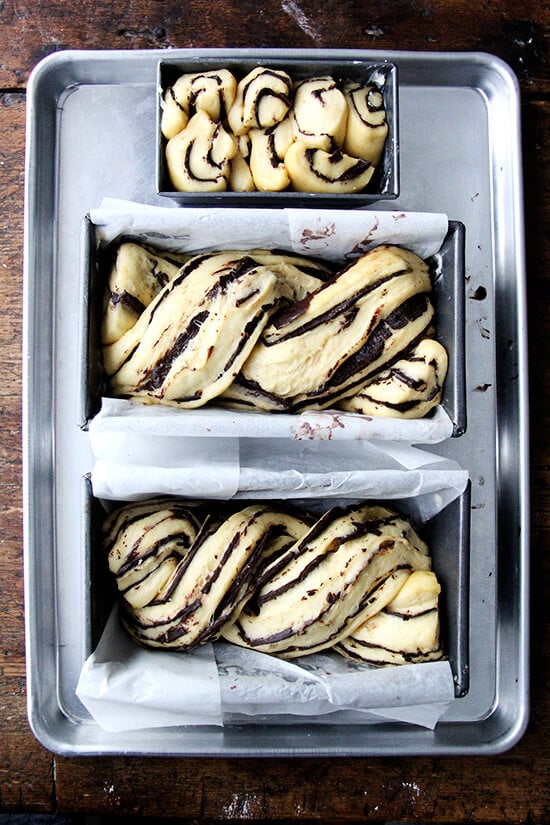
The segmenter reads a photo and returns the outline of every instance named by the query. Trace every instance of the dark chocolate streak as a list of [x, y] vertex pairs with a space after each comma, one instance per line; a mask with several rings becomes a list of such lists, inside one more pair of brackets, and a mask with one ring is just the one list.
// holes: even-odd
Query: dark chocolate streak
[[[193, 317], [186, 328], [178, 335], [173, 345], [157, 363], [154, 367], [150, 367], [140, 383], [138, 389], [143, 390], [155, 390], [161, 387], [175, 359], [179, 357], [192, 340], [198, 333], [202, 325], [207, 319], [209, 315], [209, 310], [204, 310]], [[231, 283], [256, 267], [256, 262], [247, 255], [238, 260], [235, 266], [218, 276], [216, 281], [205, 294], [205, 300], [212, 300], [218, 293], [225, 294]], [[202, 256], [200, 261], [193, 261], [193, 265], [184, 269], [175, 280], [171, 292], [165, 295], [172, 294], [174, 288], [196, 267], [211, 256]], [[154, 313], [152, 312], [149, 321], [150, 322]], [[159, 308], [157, 303], [155, 309]]]
[[[211, 152], [211, 148], [210, 146], [207, 152], [206, 157], [210, 167], [215, 170], [213, 177], [201, 178], [194, 173], [191, 161], [191, 155], [196, 145], [196, 141], [192, 140], [187, 147], [184, 157], [184, 166], [192, 180], [201, 181], [207, 181], [216, 180], [219, 176], [219, 171], [221, 167], [221, 164], [217, 164], [212, 161]], [[214, 140], [221, 125], [218, 125], [214, 133], [213, 138]]]
[[[331, 183], [346, 182], [358, 178], [372, 165], [369, 160], [359, 159], [340, 175], [333, 177], [329, 177], [323, 174], [315, 167], [314, 160], [314, 156], [319, 150], [315, 148], [309, 148], [304, 152], [311, 171], [318, 179]], [[334, 164], [340, 162], [343, 156], [341, 150], [339, 148], [329, 156], [329, 162]]]
[[[206, 159], [208, 164], [211, 168], [221, 170], [223, 166], [223, 159], [219, 164], [214, 160], [212, 154], [213, 147], [211, 143], [206, 154]], [[219, 123], [214, 132], [213, 137], [213, 142], [217, 137], [220, 129], [220, 125]]]
[[[321, 620], [331, 609], [337, 599], [330, 601], [318, 615], [305, 622], [297, 632], [289, 627], [269, 636], [251, 639], [247, 636], [238, 620], [236, 624], [243, 640], [251, 647], [258, 647], [275, 643], [291, 637], [301, 636], [307, 629]], [[330, 643], [332, 639], [336, 638], [346, 624], [363, 610], [366, 601], [374, 590], [370, 590], [364, 597], [355, 611], [345, 616], [339, 626], [333, 629], [331, 633], [323, 639], [323, 645]], [[304, 645], [296, 644], [288, 647], [283, 650], [277, 651], [279, 655], [299, 650], [304, 651], [318, 646], [319, 642]], [[379, 547], [374, 555], [378, 555], [385, 548]], [[348, 584], [348, 590], [353, 587], [354, 581]], [[374, 584], [374, 589], [378, 588], [379, 583]], [[396, 568], [387, 574], [391, 575]], [[344, 591], [340, 596], [346, 596]]]
[[249, 293], [236, 301], [236, 306], [239, 307], [243, 306], [246, 303], [250, 300], [256, 295], [257, 295], [259, 291], [258, 289], [254, 289]]
[[193, 257], [193, 258], [182, 266], [178, 274], [172, 281], [170, 285], [169, 291], [167, 291], [159, 298], [150, 311], [149, 319], [148, 323], [150, 324], [153, 319], [158, 308], [170, 293], [185, 280], [185, 278], [201, 265], [206, 260], [211, 257], [211, 253]]
[[[352, 89], [350, 93], [351, 103], [355, 112], [363, 125], [369, 128], [378, 128], [378, 126], [383, 124], [374, 124], [364, 118], [356, 102], [356, 97], [360, 94], [365, 91], [364, 88], [355, 88], [357, 89]], [[375, 94], [381, 94], [380, 89], [374, 88], [376, 89], [369, 89], [366, 99], [366, 105], [369, 112], [375, 112], [382, 111], [384, 108], [383, 98], [381, 103], [378, 107], [371, 102]]]
[[317, 263], [312, 259], [305, 257], [300, 257], [294, 254], [289, 254], [288, 250], [276, 248], [271, 248], [271, 254], [278, 255], [285, 257], [290, 256], [290, 262], [298, 268], [302, 272], [316, 277], [320, 280], [325, 282], [334, 278], [334, 265], [332, 269], [330, 262]]
[[117, 536], [132, 524], [154, 514], [158, 513], [159, 507], [168, 510], [170, 516], [182, 519], [188, 519], [195, 528], [198, 529], [199, 523], [195, 517], [185, 506], [181, 506], [171, 501], [168, 504], [162, 500], [158, 501], [153, 500], [150, 505], [132, 509], [125, 513], [124, 517], [115, 530], [114, 527], [120, 517], [120, 513], [116, 510], [106, 521], [104, 527], [104, 535], [103, 546], [109, 552], [114, 546], [117, 540]]
[[[207, 81], [211, 79], [216, 81], [219, 88], [218, 91], [218, 98], [220, 110], [220, 121], [224, 121], [226, 114], [225, 104], [222, 90], [223, 82], [219, 75], [211, 75], [208, 79], [204, 74], [200, 74], [195, 79], [193, 83], [200, 79], [205, 78]], [[196, 102], [204, 91], [204, 88], [201, 87], [195, 91], [192, 91], [189, 97], [189, 116], [192, 117], [196, 112]]]
[[149, 369], [140, 383], [138, 389], [143, 390], [155, 390], [160, 388], [164, 382], [176, 358], [179, 357], [199, 332], [202, 325], [209, 316], [209, 310], [204, 310], [193, 317], [190, 321], [186, 329], [178, 335], [173, 345], [157, 362], [155, 366]]
[[425, 381], [421, 379], [415, 379], [401, 370], [396, 368], [391, 368], [391, 375], [396, 377], [401, 383], [412, 389], [416, 391], [420, 390], [426, 386]]
[[187, 553], [172, 578], [170, 590], [165, 595], [166, 600], [170, 598], [192, 561], [200, 551], [206, 540], [214, 534], [218, 530], [222, 523], [221, 521], [211, 516], [207, 516]]
[[323, 97], [327, 91], [331, 91], [336, 88], [338, 88], [336, 82], [331, 79], [331, 81], [323, 87], [321, 88], [314, 89], [310, 92], [313, 97], [319, 99], [322, 103], [324, 105]]
[[254, 586], [253, 580], [260, 565], [265, 548], [279, 534], [283, 531], [282, 525], [273, 525], [267, 529], [258, 541], [247, 561], [233, 581], [219, 604], [208, 625], [193, 643], [193, 647], [197, 645], [202, 644], [218, 632], [221, 627], [227, 622], [231, 615], [247, 597]]
[[[259, 537], [248, 558], [239, 571], [220, 601], [207, 626], [192, 643], [192, 648], [203, 643], [218, 631], [231, 613], [247, 595], [248, 588], [260, 562], [266, 545], [284, 530], [283, 525], [272, 525]], [[260, 508], [230, 541], [219, 560], [217, 566], [203, 586], [201, 593], [207, 595], [216, 581], [250, 527], [256, 521], [257, 515], [265, 512], [265, 508]], [[193, 613], [202, 603], [202, 599], [197, 599], [192, 604], [166, 619], [146, 625], [134, 620], [134, 626], [145, 628], [157, 628], [180, 621]], [[187, 628], [179, 624], [174, 627], [170, 627], [156, 637], [156, 641], [173, 642], [187, 633]], [[188, 649], [191, 645], [182, 645]]]
[[361, 397], [365, 397], [371, 402], [380, 406], [400, 412], [406, 412], [422, 404], [432, 400], [440, 392], [441, 388], [438, 384], [427, 397], [400, 403], [393, 403], [376, 399], [369, 395], [367, 390], [361, 390]]
[[254, 111], [256, 123], [259, 123], [258, 119], [259, 109], [259, 104], [263, 96], [269, 96], [277, 98], [281, 100], [290, 108], [290, 90], [288, 81], [285, 77], [280, 75], [275, 71], [266, 69], [251, 79], [245, 86], [243, 90], [243, 104], [248, 95], [251, 85], [257, 83], [259, 79], [266, 76], [275, 78], [286, 83], [288, 91], [287, 94], [275, 91], [269, 87], [258, 90], [254, 104]]
[[181, 284], [186, 277], [201, 266], [201, 264], [211, 258], [216, 253], [204, 253], [195, 256], [183, 265], [180, 271], [172, 283], [172, 288], [174, 288]]
[[261, 102], [264, 97], [272, 97], [281, 100], [288, 106], [290, 106], [290, 102], [288, 94], [277, 92], [270, 88], [265, 88], [260, 90], [256, 96], [254, 104], [255, 119], [258, 124], [260, 123], [259, 118], [259, 111]]
[[[194, 613], [202, 605], [202, 597], [199, 597], [189, 604], [185, 604], [178, 610], [166, 617], [147, 623], [142, 623], [134, 615], [132, 618], [133, 627], [138, 630], [150, 630], [154, 628], [158, 628], [178, 622]], [[161, 635], [157, 637], [158, 641], [163, 640], [170, 641], [186, 632], [186, 628], [182, 628], [179, 626], [166, 631]], [[164, 596], [162, 604], [166, 604], [175, 590], [182, 578], [182, 573], [179, 566], [176, 572], [172, 579], [169, 594]], [[218, 567], [216, 571], [216, 577], [219, 576], [220, 568]], [[202, 593], [204, 595], [204, 587]]]
[[[177, 276], [172, 280], [169, 291], [165, 292], [153, 307], [150, 312], [148, 324], [150, 324], [154, 317], [157, 310], [168, 295], [172, 292], [194, 271], [204, 262], [213, 256], [214, 253], [207, 253], [195, 256], [189, 261], [182, 266]], [[124, 363], [129, 359], [130, 355]]]
[[407, 614], [385, 608], [383, 612], [400, 619], [406, 621], [416, 618], [424, 616], [437, 612], [437, 608], [433, 607], [413, 614]]
[[212, 300], [218, 293], [225, 294], [229, 285], [234, 281], [258, 267], [257, 262], [249, 256], [243, 255], [228, 271], [224, 271], [224, 274], [220, 275], [214, 284], [205, 294], [205, 299]]
[[[265, 346], [272, 346], [278, 343], [303, 334], [329, 321], [355, 304], [362, 298], [392, 280], [407, 274], [412, 270], [406, 267], [390, 274], [370, 284], [366, 285], [349, 298], [333, 306], [325, 312], [317, 316], [296, 329], [286, 334], [281, 334], [273, 343], [265, 342]], [[322, 284], [315, 292], [305, 296], [302, 300], [296, 302], [276, 315], [271, 322], [274, 327], [279, 330], [298, 319], [306, 312], [313, 296], [337, 283], [339, 277], [350, 268], [353, 264], [340, 273], [337, 277]]]
[[206, 518], [200, 528], [191, 546], [172, 577], [170, 589], [165, 594], [166, 600], [170, 599], [184, 574], [204, 543], [220, 526], [221, 522], [209, 515]]
[[154, 556], [166, 546], [171, 544], [183, 548], [189, 547], [188, 537], [179, 530], [177, 532], [164, 536], [156, 542], [145, 552], [141, 552], [140, 548], [143, 540], [147, 535], [146, 531], [133, 546], [125, 561], [120, 567], [116, 575], [117, 578], [121, 578], [134, 567], [137, 563], [141, 563], [148, 558]]
[[239, 340], [234, 350], [231, 354], [224, 366], [223, 371], [225, 373], [229, 371], [235, 361], [246, 345], [249, 339], [265, 316], [265, 309], [262, 307], [260, 312], [246, 324]]
[[[331, 91], [339, 86], [335, 82], [332, 78], [330, 83], [319, 89], [313, 89], [310, 93], [312, 97], [320, 101], [323, 108], [326, 104], [323, 98], [327, 91]], [[293, 119], [299, 132], [307, 137], [317, 136], [318, 133], [306, 130], [304, 126], [299, 123], [295, 113], [293, 110]], [[324, 132], [322, 135], [330, 140], [331, 144], [331, 151], [337, 151], [338, 148], [334, 140], [334, 136]], [[312, 149], [307, 152], [315, 152], [317, 149]], [[305, 155], [309, 158], [308, 153]], [[331, 179], [325, 178], [326, 181]], [[312, 165], [310, 160], [310, 162], [310, 168]], [[323, 176], [317, 175], [319, 177]]]
[[[162, 564], [172, 558], [177, 562], [181, 559], [181, 555], [174, 553], [170, 553], [161, 559], [158, 559], [156, 564], [148, 569], [140, 578], [136, 578], [132, 584], [125, 588], [118, 588], [121, 595], [125, 595], [135, 588], [140, 586], [152, 575], [160, 568]], [[148, 605], [154, 605], [164, 603], [164, 600], [152, 600]]]
[[182, 105], [177, 98], [173, 87], [169, 87], [168, 92], [173, 101], [174, 101], [180, 110], [185, 112], [185, 108]]
[[[257, 382], [245, 379], [240, 373], [234, 381], [235, 385], [240, 386], [247, 390], [250, 394], [257, 398], [262, 398], [271, 403], [271, 405], [279, 407], [279, 411], [289, 411], [292, 407], [292, 401], [276, 394], [265, 391]], [[239, 403], [247, 403], [249, 406], [256, 407], [252, 402], [240, 401]]]
[[395, 330], [399, 330], [423, 315], [427, 310], [429, 303], [429, 296], [423, 292], [411, 297], [378, 324], [362, 347], [356, 352], [351, 354], [324, 385], [309, 393], [308, 399], [314, 398], [339, 388], [346, 384], [355, 374], [360, 374], [383, 355], [385, 343], [392, 335]]
[[274, 130], [278, 124], [274, 124], [276, 125], [265, 131], [268, 137], [268, 154], [270, 163], [273, 168], [278, 168], [280, 164], [280, 159], [276, 151], [275, 144], [275, 139]]
[[115, 292], [110, 292], [110, 299], [113, 306], [121, 304], [127, 309], [137, 316], [139, 316], [146, 309], [142, 302], [134, 295], [125, 290], [119, 293]]
[[[378, 650], [388, 653], [402, 656], [405, 661], [413, 663], [420, 657], [435, 653], [440, 653], [440, 650], [435, 650], [410, 652], [399, 650], [395, 650], [379, 645], [354, 638], [354, 643], [365, 650]], [[346, 653], [356, 660], [376, 665], [391, 664], [391, 657], [386, 660], [374, 658], [370, 659], [365, 656], [357, 654], [353, 651], [346, 648]]]
[[[158, 264], [154, 261], [150, 271], [151, 276], [156, 280], [160, 287], [164, 287], [169, 280], [167, 274], [158, 268]], [[164, 260], [170, 263], [179, 267], [181, 264], [180, 262], [176, 262], [167, 258], [168, 257], [163, 256]]]
[[[381, 519], [353, 523], [353, 528], [347, 533], [341, 536], [334, 537], [328, 546], [322, 554], [318, 554], [304, 567], [296, 578], [258, 598], [258, 604], [264, 604], [293, 588], [297, 584], [303, 582], [309, 575], [331, 555], [335, 553], [346, 543], [357, 539], [368, 534], [373, 535], [380, 535], [382, 526], [390, 524], [396, 520], [394, 516]], [[290, 559], [296, 558], [308, 550], [312, 542], [316, 540], [335, 519], [338, 514], [334, 510], [326, 513], [308, 533], [298, 542], [289, 551], [270, 571], [271, 578], [275, 576], [280, 570], [284, 568]], [[390, 545], [385, 544], [378, 549], [386, 549]]]

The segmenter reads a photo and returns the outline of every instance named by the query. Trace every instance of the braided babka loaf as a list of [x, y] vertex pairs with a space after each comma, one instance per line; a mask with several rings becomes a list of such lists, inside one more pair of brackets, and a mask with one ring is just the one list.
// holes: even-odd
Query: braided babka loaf
[[241, 646], [291, 659], [331, 648], [350, 658], [380, 665], [433, 660], [443, 656], [439, 641], [438, 584], [427, 547], [406, 519], [384, 506], [365, 504], [333, 508], [318, 519], [280, 505], [257, 503], [226, 513], [194, 503], [163, 498], [125, 505], [108, 516], [104, 526], [104, 540], [110, 571], [114, 575], [123, 604], [122, 621], [132, 637], [143, 645], [187, 651], [219, 637]]
[[238, 82], [233, 74], [226, 69], [181, 75], [163, 94], [161, 130], [167, 142], [165, 151], [168, 173], [175, 190], [184, 192], [237, 191], [281, 191], [287, 189], [301, 192], [344, 193], [360, 192], [367, 187], [382, 156], [388, 132], [383, 93], [377, 85], [349, 80], [338, 82], [334, 77], [325, 75], [294, 82], [284, 70], [256, 67]]
[[443, 346], [430, 338], [434, 317], [429, 266], [406, 248], [384, 245], [373, 249], [339, 271], [301, 256], [256, 249], [196, 254], [181, 264], [129, 241], [119, 245], [108, 277], [103, 324], [103, 361], [112, 394], [119, 397], [136, 397], [145, 402], [193, 408], [211, 401], [234, 408], [292, 412], [333, 407], [366, 414], [413, 418], [424, 416], [439, 403], [447, 369], [447, 356]]

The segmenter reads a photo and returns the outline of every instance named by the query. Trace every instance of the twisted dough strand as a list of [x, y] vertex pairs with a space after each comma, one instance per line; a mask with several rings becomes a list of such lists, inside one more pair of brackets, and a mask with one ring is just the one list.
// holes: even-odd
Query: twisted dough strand
[[[258, 249], [195, 254], [177, 271], [174, 263], [150, 255], [137, 255], [135, 245], [123, 244], [120, 248], [133, 251], [124, 259], [136, 261], [135, 273], [122, 284], [117, 268], [110, 277], [104, 319], [103, 361], [113, 394], [120, 397], [135, 396], [148, 403], [195, 408], [215, 399], [224, 406], [291, 412], [336, 407], [365, 414], [422, 417], [439, 403], [447, 369], [447, 355], [440, 343], [425, 340], [432, 332], [431, 276], [427, 263], [411, 252], [396, 246], [378, 245], [335, 274], [319, 263], [300, 256]], [[122, 309], [121, 289], [131, 296], [132, 313]], [[152, 285], [150, 270], [154, 263], [154, 274], [162, 273], [164, 286], [156, 279]]]
[[[332, 509], [316, 520], [274, 504], [253, 504], [225, 516], [188, 503], [162, 499], [125, 506], [108, 518], [105, 528], [109, 566], [116, 579], [124, 607], [122, 619], [129, 633], [142, 645], [186, 651], [220, 636], [237, 645], [289, 658], [331, 648], [348, 657], [383, 664], [441, 658], [437, 601], [439, 586], [432, 572], [428, 549], [407, 520], [386, 507], [364, 504]], [[395, 627], [413, 617], [419, 632], [411, 631], [399, 649]], [[375, 656], [373, 646], [393, 653]]]

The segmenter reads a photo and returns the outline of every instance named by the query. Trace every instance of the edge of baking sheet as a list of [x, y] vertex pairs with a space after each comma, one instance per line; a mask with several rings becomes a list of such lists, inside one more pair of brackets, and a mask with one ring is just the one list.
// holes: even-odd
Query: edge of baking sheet
[[[384, 56], [399, 63], [401, 84], [413, 75], [415, 84], [434, 86], [450, 82], [457, 65], [466, 70], [460, 80], [485, 95], [491, 106], [506, 89], [508, 134], [512, 149], [512, 168], [502, 169], [498, 155], [491, 158], [496, 213], [503, 209], [514, 233], [514, 278], [495, 279], [495, 295], [499, 307], [515, 306], [515, 315], [500, 312], [500, 336], [496, 356], [505, 391], [501, 393], [499, 414], [508, 427], [499, 428], [499, 497], [498, 520], [500, 564], [508, 562], [517, 575], [499, 576], [499, 605], [508, 604], [506, 616], [498, 624], [497, 681], [493, 706], [484, 718], [461, 724], [441, 723], [434, 732], [388, 724], [351, 728], [328, 725], [268, 728], [268, 748], [251, 742], [255, 728], [201, 729], [169, 729], [148, 732], [146, 751], [140, 733], [109, 737], [93, 723], [76, 722], [65, 715], [53, 685], [57, 684], [57, 633], [55, 615], [54, 435], [52, 430], [53, 386], [43, 378], [50, 375], [54, 320], [49, 278], [56, 271], [54, 246], [48, 234], [56, 215], [56, 192], [43, 179], [56, 169], [56, 109], [60, 96], [70, 84], [86, 83], [89, 66], [93, 65], [98, 83], [112, 82], [111, 63], [125, 60], [134, 81], [150, 80], [152, 66], [166, 51], [138, 52], [60, 52], [45, 59], [31, 74], [28, 91], [25, 185], [23, 399], [25, 623], [27, 646], [28, 719], [35, 736], [50, 750], [68, 755], [129, 753], [207, 756], [399, 755], [408, 754], [496, 754], [511, 748], [524, 733], [528, 717], [528, 550], [529, 546], [528, 429], [525, 280], [520, 142], [519, 92], [517, 82], [508, 66], [490, 54], [385, 52]], [[493, 243], [498, 266], [503, 262], [502, 232], [495, 222]], [[343, 50], [331, 54], [370, 60], [380, 58], [380, 53]], [[323, 52], [305, 49], [302, 54], [322, 60]], [[513, 661], [513, 673], [504, 675], [503, 664]], [[43, 95], [39, 119], [34, 108], [39, 95]], [[260, 50], [266, 61], [279, 50]], [[194, 55], [211, 54], [216, 50], [193, 50]], [[513, 185], [502, 187], [504, 174]], [[241, 50], [248, 55], [258, 50]]]

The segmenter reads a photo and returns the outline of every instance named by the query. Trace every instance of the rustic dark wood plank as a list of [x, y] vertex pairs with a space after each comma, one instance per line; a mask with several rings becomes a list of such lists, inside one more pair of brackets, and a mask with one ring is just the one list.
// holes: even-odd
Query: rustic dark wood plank
[[286, 0], [277, 5], [267, 0], [246, 0], [213, 4], [204, 0], [190, 0], [184, 4], [154, 0], [112, 3], [107, 0], [82, 0], [77, 4], [36, 0], [31, 4], [1, 3], [0, 22], [6, 43], [0, 69], [0, 86], [4, 88], [22, 88], [33, 66], [45, 55], [60, 49], [77, 48], [135, 49], [210, 46], [248, 47], [398, 49], [490, 51], [509, 61], [533, 93], [549, 92], [550, 88], [546, 65], [549, 19], [548, 6], [538, 0], [504, 0], [471, 4], [458, 0], [433, 0], [429, 3], [416, 0], [374, 0], [364, 3], [353, 0]]
[[[106, 815], [118, 812], [150, 817], [179, 816], [210, 821], [304, 819], [318, 822], [421, 821], [460, 823], [547, 823], [549, 811], [544, 775], [537, 766], [538, 755], [520, 750], [515, 755], [496, 759], [445, 759], [251, 760], [154, 760], [112, 759], [58, 760], [58, 800], [61, 809], [82, 813], [92, 810]], [[524, 784], [531, 775], [537, 778], [531, 784]], [[69, 771], [72, 776], [70, 784], [66, 785]], [[524, 794], [518, 794], [518, 787], [524, 787]], [[170, 787], [169, 796], [161, 791]]]
[[[211, 4], [203, 0], [175, 3], [166, 0], [82, 1], [77, 4], [54, 0], [18, 3], [0, 2], [0, 188], [3, 208], [0, 236], [0, 591], [0, 811], [33, 811], [100, 814], [113, 818], [133, 815], [176, 818], [180, 822], [282, 821], [357, 822], [393, 820], [462, 823], [546, 823], [550, 821], [548, 735], [549, 702], [548, 547], [550, 528], [550, 373], [545, 361], [550, 331], [549, 157], [550, 91], [547, 68], [550, 8], [538, 0], [469, 4], [461, 0], [404, 1], [359, 3], [352, 0], [286, 0], [276, 5], [266, 0]], [[26, 721], [22, 557], [21, 447], [22, 210], [24, 165], [24, 90], [30, 70], [47, 53], [66, 48], [137, 48], [223, 45], [448, 50], [489, 50], [508, 60], [519, 75], [524, 95], [524, 141], [530, 344], [532, 359], [532, 470], [533, 570], [532, 619], [537, 632], [533, 642], [532, 715], [527, 734], [513, 750], [495, 759], [206, 760], [125, 758], [72, 759], [53, 757], [33, 738]]]

